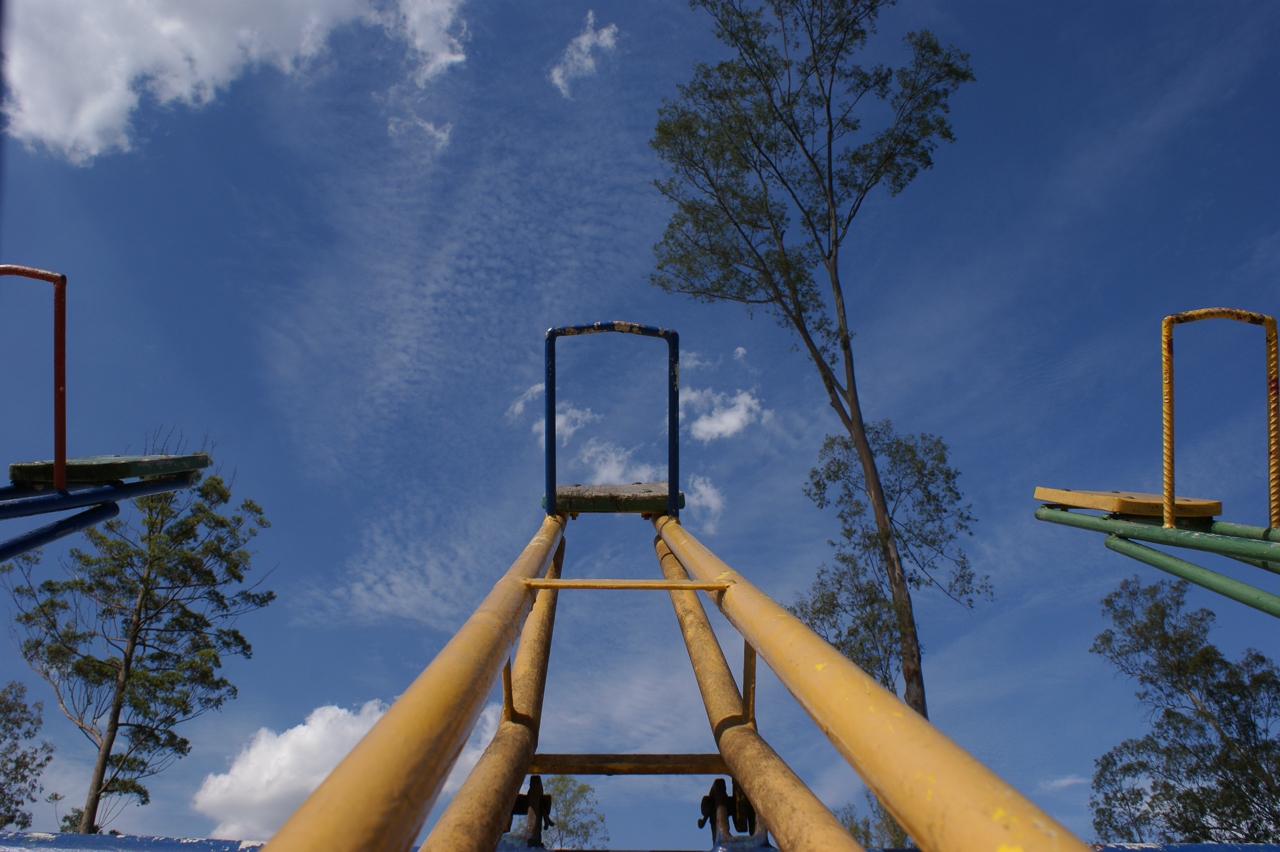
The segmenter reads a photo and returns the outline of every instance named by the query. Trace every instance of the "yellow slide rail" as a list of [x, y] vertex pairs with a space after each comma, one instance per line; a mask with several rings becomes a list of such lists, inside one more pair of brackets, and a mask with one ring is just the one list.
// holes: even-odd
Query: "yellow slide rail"
[[[658, 533], [654, 545], [663, 580], [561, 581], [566, 515], [551, 516], [472, 616], [396, 703], [267, 844], [266, 852], [405, 852], [414, 843], [496, 680], [502, 674], [503, 716], [495, 736], [423, 845], [424, 852], [492, 852], [507, 827], [525, 775], [542, 771], [612, 774], [730, 774], [781, 850], [862, 852], [860, 845], [757, 732], [754, 710], [755, 658], [762, 658], [924, 852], [1090, 852], [1083, 843], [718, 558], [668, 515], [648, 516]], [[718, 755], [538, 755], [536, 751], [557, 597], [561, 591], [583, 587], [668, 591], [707, 712]], [[710, 598], [746, 640], [741, 692], [699, 600], [699, 590]], [[540, 788], [531, 782], [530, 815], [542, 807]]]

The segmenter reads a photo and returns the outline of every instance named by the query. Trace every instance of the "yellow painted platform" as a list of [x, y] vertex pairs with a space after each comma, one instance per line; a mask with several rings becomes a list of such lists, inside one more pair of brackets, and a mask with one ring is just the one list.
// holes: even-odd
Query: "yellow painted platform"
[[[1161, 516], [1163, 512], [1163, 495], [1123, 491], [1085, 491], [1036, 487], [1034, 494], [1036, 500], [1079, 508], [1089, 508], [1115, 513], [1148, 516]], [[1221, 501], [1181, 497], [1175, 497], [1175, 512], [1178, 517], [1210, 517], [1220, 515], [1222, 510]]]

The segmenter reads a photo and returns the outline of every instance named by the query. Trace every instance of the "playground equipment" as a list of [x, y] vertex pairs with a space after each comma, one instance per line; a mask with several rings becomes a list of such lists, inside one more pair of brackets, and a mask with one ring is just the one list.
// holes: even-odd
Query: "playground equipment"
[[[468, 620], [389, 710], [267, 844], [269, 852], [408, 850], [421, 830], [494, 685], [501, 676], [504, 710], [495, 736], [421, 847], [436, 852], [538, 846], [549, 808], [539, 774], [697, 774], [719, 776], [702, 802], [700, 825], [711, 823], [713, 849], [761, 848], [770, 834], [781, 850], [862, 850], [855, 840], [758, 733], [755, 721], [756, 658], [765, 662], [922, 849], [928, 852], [1087, 852], [1080, 841], [698, 542], [678, 521], [678, 336], [675, 331], [619, 322], [552, 329], [547, 334], [545, 517], [537, 534]], [[537, 746], [558, 593], [578, 589], [666, 590], [671, 598], [718, 750], [709, 754], [543, 754]], [[561, 336], [615, 331], [659, 338], [668, 342], [669, 467], [667, 483], [593, 486], [556, 486], [554, 342]], [[653, 524], [653, 544], [662, 580], [577, 580], [561, 578], [565, 551], [564, 530], [572, 515], [597, 512], [630, 512]], [[744, 666], [740, 691], [697, 593], [705, 593], [744, 638]], [[526, 816], [525, 831], [503, 837], [515, 814]], [[531, 776], [527, 793], [519, 793], [526, 776]]]
[[[1280, 618], [1280, 597], [1196, 564], [1135, 542], [1135, 540], [1220, 554], [1273, 573], [1280, 573], [1280, 365], [1275, 318], [1256, 313], [1226, 308], [1210, 308], [1165, 316], [1162, 326], [1163, 424], [1163, 494], [1157, 495], [1129, 492], [1077, 491], [1036, 487], [1034, 497], [1047, 503], [1036, 510], [1036, 519], [1106, 533], [1105, 547]], [[1223, 509], [1220, 501], [1175, 497], [1172, 333], [1174, 325], [1215, 318], [1229, 319], [1264, 326], [1266, 341], [1268, 444], [1269, 524], [1268, 528], [1215, 521]], [[1071, 509], [1099, 510], [1108, 513], [1101, 517]]]
[[67, 459], [66, 452], [66, 275], [18, 265], [0, 265], [0, 276], [13, 275], [44, 281], [54, 285], [54, 460], [10, 464], [10, 486], [0, 486], [0, 520], [91, 507], [86, 511], [0, 542], [0, 563], [26, 552], [118, 515], [120, 501], [187, 488], [194, 482], [194, 472], [211, 464], [208, 454], [131, 456], [111, 455]]

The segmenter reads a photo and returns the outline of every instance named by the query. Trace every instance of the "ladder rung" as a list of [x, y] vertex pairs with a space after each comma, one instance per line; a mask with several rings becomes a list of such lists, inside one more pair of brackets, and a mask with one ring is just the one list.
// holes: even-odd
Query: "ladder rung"
[[676, 774], [731, 775], [721, 755], [717, 753], [707, 754], [535, 754], [527, 774], [560, 774], [633, 775]]
[[538, 589], [626, 589], [663, 590], [690, 590], [721, 591], [726, 589], [731, 585], [727, 582], [678, 581], [664, 580], [583, 579], [524, 579], [525, 586]]

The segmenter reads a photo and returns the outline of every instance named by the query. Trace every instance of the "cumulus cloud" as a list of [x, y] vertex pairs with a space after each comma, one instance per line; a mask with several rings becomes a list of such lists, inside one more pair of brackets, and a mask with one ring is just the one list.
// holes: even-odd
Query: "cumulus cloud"
[[612, 443], [592, 438], [584, 446], [578, 456], [577, 462], [591, 471], [586, 478], [588, 484], [619, 484], [657, 481], [659, 470], [656, 465], [632, 461], [635, 450], [629, 450]]
[[704, 528], [707, 533], [715, 533], [725, 504], [723, 495], [708, 478], [694, 473], [688, 477], [683, 489], [686, 497], [686, 504], [689, 509], [698, 511]]
[[770, 413], [762, 411], [759, 400], [747, 391], [739, 391], [732, 396], [707, 389], [681, 388], [679, 401], [682, 421], [690, 411], [699, 413], [689, 428], [693, 437], [706, 443], [717, 438], [729, 437], [740, 432], [753, 422]]
[[594, 75], [596, 70], [595, 58], [592, 51], [598, 48], [603, 51], [615, 49], [618, 29], [615, 23], [595, 30], [594, 11], [588, 11], [583, 31], [571, 40], [560, 60], [551, 70], [549, 78], [565, 98], [570, 98], [569, 81], [579, 77]]
[[[210, 836], [228, 839], [267, 840], [385, 713], [388, 706], [376, 700], [365, 703], [357, 714], [336, 706], [319, 707], [310, 713], [304, 723], [279, 734], [269, 728], [261, 728], [235, 758], [227, 773], [207, 775], [193, 799], [194, 810], [218, 821]], [[486, 707], [445, 783], [441, 796], [452, 796], [472, 769], [496, 731], [502, 706], [492, 703]]]
[[[570, 437], [587, 423], [601, 419], [600, 415], [594, 414], [590, 408], [584, 409], [573, 408], [568, 402], [558, 402], [556, 408], [555, 431], [561, 446], [567, 446]], [[545, 447], [545, 420], [540, 418], [533, 424], [532, 431], [539, 436], [540, 444]]]
[[194, 797], [193, 806], [196, 811], [218, 821], [210, 837], [250, 840], [267, 840], [388, 709], [381, 701], [366, 702], [357, 714], [336, 706], [320, 707], [311, 712], [304, 723], [279, 734], [267, 728], [260, 729], [236, 757], [227, 773], [207, 775]]
[[144, 2], [110, 3], [99, 0], [12, 0], [6, 12], [4, 71], [6, 90], [3, 108], [9, 134], [29, 146], [42, 146], [81, 165], [106, 152], [131, 150], [131, 117], [145, 96], [162, 105], [178, 103], [196, 107], [207, 103], [249, 69], [264, 63], [295, 74], [323, 50], [333, 29], [354, 23], [379, 25], [411, 51], [416, 82], [420, 85], [465, 58], [459, 39], [458, 0], [397, 0], [394, 5], [367, 0], [238, 0], [212, 3], [201, 0], [148, 0]]
[[747, 351], [745, 347], [739, 346], [734, 349], [734, 359], [741, 361], [746, 357]]

